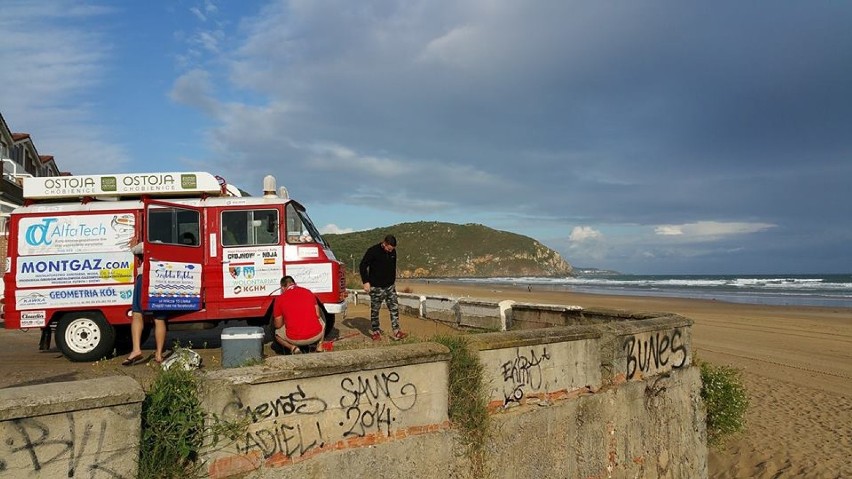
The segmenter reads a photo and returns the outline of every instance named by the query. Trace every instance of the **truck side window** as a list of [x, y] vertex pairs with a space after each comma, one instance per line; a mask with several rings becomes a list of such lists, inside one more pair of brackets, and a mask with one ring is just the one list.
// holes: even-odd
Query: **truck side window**
[[189, 246], [198, 246], [200, 216], [198, 211], [175, 208], [150, 208], [148, 215], [148, 241], [169, 244]]
[[264, 209], [262, 210], [241, 210], [223, 211], [220, 222], [222, 243], [225, 246], [244, 246], [278, 244], [278, 210], [272, 209]]

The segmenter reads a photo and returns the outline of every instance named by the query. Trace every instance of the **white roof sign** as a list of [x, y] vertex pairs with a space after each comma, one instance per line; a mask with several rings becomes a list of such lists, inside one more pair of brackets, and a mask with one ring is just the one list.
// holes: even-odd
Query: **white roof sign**
[[222, 187], [214, 175], [204, 172], [174, 172], [170, 173], [138, 173], [107, 175], [93, 175], [23, 178], [23, 197], [29, 199], [47, 199], [69, 197], [99, 196], [184, 195], [198, 195], [205, 193], [220, 196]]

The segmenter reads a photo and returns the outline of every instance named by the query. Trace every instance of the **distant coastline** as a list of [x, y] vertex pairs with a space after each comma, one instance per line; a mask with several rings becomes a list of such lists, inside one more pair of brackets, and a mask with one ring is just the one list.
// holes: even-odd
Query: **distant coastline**
[[491, 285], [541, 291], [561, 291], [596, 294], [704, 299], [746, 304], [813, 306], [852, 308], [852, 274], [811, 275], [628, 275], [600, 270], [589, 271], [577, 270], [575, 276], [560, 278], [547, 277], [449, 278], [411, 279], [406, 281], [454, 284]]

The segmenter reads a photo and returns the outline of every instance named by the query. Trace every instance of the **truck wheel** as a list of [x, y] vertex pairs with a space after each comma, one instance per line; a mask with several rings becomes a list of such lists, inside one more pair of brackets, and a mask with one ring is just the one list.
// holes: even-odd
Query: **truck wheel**
[[65, 315], [59, 320], [56, 336], [56, 343], [62, 353], [72, 361], [79, 362], [95, 361], [107, 356], [112, 352], [115, 341], [115, 333], [114, 329], [99, 312], [79, 312]]

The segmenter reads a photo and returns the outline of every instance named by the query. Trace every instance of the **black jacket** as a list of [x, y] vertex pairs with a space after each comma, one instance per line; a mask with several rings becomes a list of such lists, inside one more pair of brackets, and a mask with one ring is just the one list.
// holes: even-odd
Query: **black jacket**
[[388, 287], [395, 283], [397, 257], [395, 248], [392, 253], [388, 253], [383, 249], [381, 242], [367, 249], [366, 253], [360, 263], [359, 272], [363, 283], [369, 282], [372, 287]]

